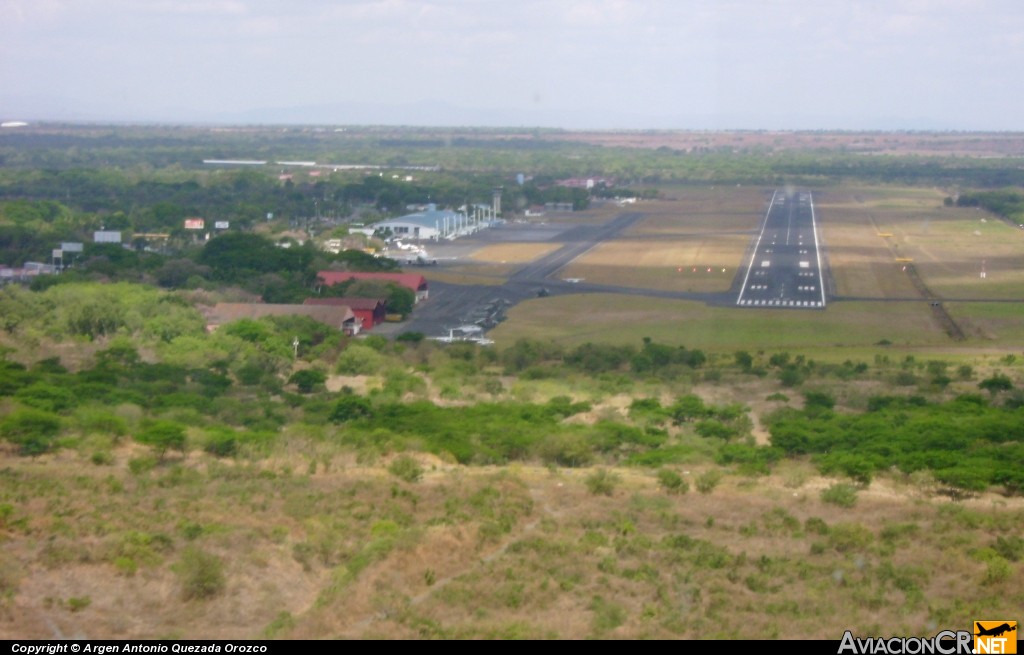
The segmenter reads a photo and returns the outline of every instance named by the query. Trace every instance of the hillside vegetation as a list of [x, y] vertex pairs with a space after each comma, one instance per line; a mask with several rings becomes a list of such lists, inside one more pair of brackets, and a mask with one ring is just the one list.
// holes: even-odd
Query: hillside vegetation
[[1020, 604], [1022, 405], [1017, 358], [979, 358], [974, 364], [881, 355], [869, 362], [820, 363], [790, 352], [708, 352], [641, 339], [634, 345], [583, 344], [575, 347], [525, 340], [498, 349], [436, 344], [412, 334], [392, 342], [376, 336], [354, 341], [305, 319], [242, 320], [207, 335], [200, 309], [214, 297], [129, 284], [66, 283], [37, 292], [10, 287], [0, 291], [6, 349], [0, 375], [0, 517], [5, 547], [0, 557], [1, 633], [14, 637], [558, 637], [836, 637], [847, 627], [865, 632], [928, 633], [934, 626], [960, 628], [981, 614], [1008, 615]]

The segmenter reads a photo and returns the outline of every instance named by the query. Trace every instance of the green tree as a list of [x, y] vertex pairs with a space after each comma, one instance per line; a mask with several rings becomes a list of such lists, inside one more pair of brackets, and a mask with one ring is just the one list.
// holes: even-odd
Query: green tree
[[677, 425], [707, 416], [709, 411], [701, 398], [693, 394], [687, 394], [678, 398], [676, 402], [667, 409], [674, 422]]
[[290, 377], [288, 381], [296, 386], [301, 393], [308, 394], [318, 387], [323, 385], [326, 380], [326, 373], [317, 369], [304, 369], [295, 372]]
[[154, 449], [162, 460], [167, 451], [172, 449], [184, 452], [186, 441], [185, 427], [175, 422], [159, 420], [151, 423], [145, 427], [135, 436], [135, 440]]
[[736, 364], [744, 371], [748, 371], [752, 368], [753, 362], [753, 358], [748, 351], [736, 351], [734, 355]]
[[59, 417], [51, 413], [29, 408], [23, 408], [13, 412], [0, 422], [0, 434], [9, 441], [19, 446], [19, 452], [23, 455], [36, 456], [46, 452], [51, 448], [54, 439], [61, 429], [61, 421]]
[[992, 376], [981, 381], [978, 385], [978, 387], [989, 392], [993, 396], [997, 395], [999, 392], [1011, 390], [1014, 386], [1011, 379], [1007, 376], [1001, 373], [997, 373]]
[[344, 394], [337, 401], [329, 419], [335, 422], [345, 422], [361, 418], [372, 416], [372, 408], [369, 402], [366, 398], [352, 394]]

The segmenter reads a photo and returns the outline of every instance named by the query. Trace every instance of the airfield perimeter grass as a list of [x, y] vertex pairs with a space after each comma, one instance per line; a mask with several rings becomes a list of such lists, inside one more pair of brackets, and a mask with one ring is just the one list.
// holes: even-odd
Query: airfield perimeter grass
[[947, 302], [945, 306], [950, 315], [959, 323], [971, 343], [978, 345], [1007, 346], [1020, 350], [1024, 349], [1024, 303], [985, 303]]
[[452, 284], [475, 285], [491, 285], [496, 286], [504, 284], [507, 280], [511, 267], [503, 270], [496, 270], [491, 268], [460, 266], [428, 271], [424, 276], [429, 282], [440, 282]]
[[[831, 187], [816, 194], [816, 207], [836, 288], [840, 295], [867, 297], [914, 297], [917, 292], [901, 268], [904, 259], [910, 260], [929, 289], [938, 296], [947, 299], [1023, 298], [1024, 272], [1020, 265], [1020, 254], [1024, 249], [1024, 232], [979, 209], [944, 206], [945, 193], [939, 190], [896, 187]], [[986, 278], [979, 277], [983, 261], [988, 274]]]
[[603, 243], [561, 271], [561, 277], [580, 278], [592, 283], [629, 287], [692, 292], [724, 292], [730, 288], [744, 250], [749, 242], [749, 237], [742, 235], [711, 236], [686, 241], [677, 239], [613, 241]]
[[562, 277], [584, 278], [589, 282], [629, 287], [696, 292], [717, 292], [728, 290], [760, 221], [760, 211], [770, 194], [761, 189], [710, 189], [681, 190], [673, 201], [642, 202], [635, 207], [645, 213], [645, 218], [629, 228], [620, 237], [600, 244], [574, 261], [561, 272]]
[[798, 351], [832, 351], [831, 357], [845, 357], [845, 349], [858, 350], [886, 341], [897, 347], [949, 347], [955, 345], [935, 321], [926, 303], [847, 302], [831, 304], [826, 310], [782, 310], [711, 307], [697, 301], [679, 301], [610, 294], [594, 294], [530, 300], [511, 309], [507, 321], [489, 333], [499, 346], [507, 346], [522, 338], [533, 338], [573, 346], [588, 342], [636, 344], [646, 335], [657, 342], [721, 352], [732, 352], [736, 350], [783, 349]]

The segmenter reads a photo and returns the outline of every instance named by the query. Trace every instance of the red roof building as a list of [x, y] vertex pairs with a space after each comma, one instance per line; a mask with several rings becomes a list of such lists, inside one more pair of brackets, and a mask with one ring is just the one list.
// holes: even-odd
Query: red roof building
[[412, 290], [415, 294], [416, 302], [427, 299], [428, 295], [428, 287], [426, 279], [421, 275], [409, 273], [352, 272], [330, 271], [320, 271], [317, 278], [325, 285], [339, 284], [352, 279], [359, 280], [375, 280], [394, 283]]
[[331, 306], [348, 306], [356, 316], [362, 320], [362, 330], [368, 330], [385, 321], [387, 304], [385, 298], [307, 298], [303, 304], [308, 305]]

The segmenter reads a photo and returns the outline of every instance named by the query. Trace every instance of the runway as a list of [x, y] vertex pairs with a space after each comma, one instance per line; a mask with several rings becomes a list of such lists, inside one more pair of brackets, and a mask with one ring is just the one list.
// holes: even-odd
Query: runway
[[827, 305], [820, 249], [812, 193], [804, 191], [787, 191], [775, 190], [752, 251], [735, 304], [742, 307], [763, 308], [822, 309]]
[[729, 292], [713, 293], [687, 292], [621, 287], [584, 281], [572, 282], [556, 278], [558, 271], [600, 243], [620, 236], [625, 230], [646, 217], [642, 212], [625, 212], [608, 222], [592, 224], [527, 226], [506, 225], [489, 229], [452, 244], [432, 246], [431, 251], [442, 255], [465, 254], [486, 244], [508, 242], [546, 242], [560, 244], [557, 249], [519, 267], [500, 285], [460, 285], [431, 280], [430, 299], [418, 306], [408, 321], [401, 324], [386, 324], [374, 329], [379, 332], [419, 331], [430, 335], [445, 334], [454, 326], [470, 324], [489, 329], [504, 319], [508, 308], [542, 294], [553, 296], [586, 293], [612, 293], [661, 298], [696, 300], [715, 305], [748, 308], [787, 308], [824, 309], [826, 301], [812, 197], [810, 193], [776, 191], [754, 240], [745, 272], [740, 268]]

